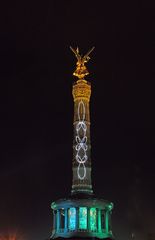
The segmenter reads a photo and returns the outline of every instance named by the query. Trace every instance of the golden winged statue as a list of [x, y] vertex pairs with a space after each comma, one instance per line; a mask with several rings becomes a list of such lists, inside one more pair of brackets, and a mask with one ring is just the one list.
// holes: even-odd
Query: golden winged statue
[[90, 58], [89, 56], [92, 51], [93, 51], [95, 47], [93, 47], [89, 50], [87, 54], [86, 54], [82, 57], [83, 56], [79, 54], [79, 51], [78, 46], [76, 50], [74, 49], [70, 46], [70, 48], [75, 55], [77, 59], [76, 68], [76, 69], [73, 74], [75, 76], [76, 76], [80, 79], [84, 79], [85, 76], [89, 74], [89, 73], [85, 65], [85, 63], [87, 63], [88, 62]]

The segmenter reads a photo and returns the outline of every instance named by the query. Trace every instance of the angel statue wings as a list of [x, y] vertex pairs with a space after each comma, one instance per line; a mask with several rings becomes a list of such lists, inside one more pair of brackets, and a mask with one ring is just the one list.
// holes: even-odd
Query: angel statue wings
[[93, 51], [95, 47], [93, 47], [89, 50], [87, 54], [82, 57], [83, 56], [79, 54], [79, 51], [78, 46], [76, 50], [74, 49], [70, 46], [70, 48], [75, 55], [77, 59], [76, 68], [76, 69], [73, 74], [75, 76], [79, 78], [80, 79], [84, 79], [85, 76], [89, 74], [89, 73], [85, 65], [85, 63], [87, 63], [88, 62], [90, 58], [89, 56], [92, 51]]

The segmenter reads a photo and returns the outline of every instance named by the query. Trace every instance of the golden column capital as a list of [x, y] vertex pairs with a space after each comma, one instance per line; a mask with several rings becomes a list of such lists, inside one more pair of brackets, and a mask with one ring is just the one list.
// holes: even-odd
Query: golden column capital
[[89, 102], [90, 101], [91, 91], [91, 84], [85, 80], [79, 80], [75, 82], [73, 86], [72, 92], [74, 101], [75, 103], [78, 100], [85, 100]]

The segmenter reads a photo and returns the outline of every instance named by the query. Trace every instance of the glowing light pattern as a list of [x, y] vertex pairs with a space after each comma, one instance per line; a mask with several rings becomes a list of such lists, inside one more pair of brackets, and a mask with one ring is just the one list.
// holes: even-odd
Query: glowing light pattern
[[87, 208], [85, 207], [80, 207], [79, 210], [79, 228], [82, 229], [87, 229]]
[[[87, 126], [85, 122], [85, 106], [82, 100], [81, 100], [78, 105], [78, 122], [76, 126], [76, 132], [77, 134], [75, 140], [76, 138], [76, 144], [75, 148], [77, 152], [75, 157], [78, 163], [79, 163], [77, 171], [78, 177], [79, 179], [83, 180], [86, 176], [86, 169], [85, 164], [88, 158], [87, 154], [86, 153], [88, 148], [87, 143], [87, 135], [86, 137]], [[83, 169], [82, 174], [80, 170], [80, 169]]]
[[69, 219], [68, 220], [68, 228], [71, 230], [75, 230], [76, 228], [76, 208], [73, 207], [69, 209], [68, 212]]
[[90, 208], [90, 229], [91, 231], [95, 231], [97, 228], [96, 216], [97, 216], [96, 212], [96, 208]]

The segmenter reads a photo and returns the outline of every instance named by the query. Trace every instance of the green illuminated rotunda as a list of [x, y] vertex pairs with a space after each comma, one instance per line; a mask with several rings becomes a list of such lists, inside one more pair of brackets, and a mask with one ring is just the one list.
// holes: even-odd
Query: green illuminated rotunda
[[51, 239], [69, 238], [71, 239], [86, 238], [113, 239], [113, 236], [111, 226], [111, 215], [113, 207], [113, 203], [95, 197], [93, 193], [91, 178], [91, 159], [90, 128], [90, 121], [89, 104], [91, 93], [91, 84], [83, 78], [89, 73], [85, 65], [86, 62], [90, 59], [89, 55], [93, 49], [93, 47], [83, 58], [79, 53], [79, 49], [75, 50], [71, 48], [77, 58], [76, 69], [73, 74], [79, 79], [74, 82], [72, 91], [74, 102], [74, 119], [73, 126], [74, 130], [73, 149], [73, 159], [72, 163], [73, 177], [71, 195], [69, 198], [64, 199], [60, 199], [54, 202], [52, 202], [51, 207], [53, 211], [53, 229]]

